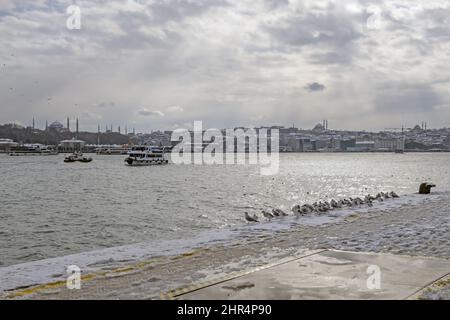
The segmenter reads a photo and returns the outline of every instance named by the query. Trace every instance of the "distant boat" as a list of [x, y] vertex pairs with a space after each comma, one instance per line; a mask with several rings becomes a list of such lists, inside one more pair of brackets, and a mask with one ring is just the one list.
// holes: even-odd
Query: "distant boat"
[[87, 163], [92, 161], [93, 159], [90, 157], [83, 156], [83, 154], [81, 153], [76, 152], [74, 153], [69, 155], [65, 157], [64, 161], [65, 163], [80, 162]]
[[130, 149], [125, 147], [117, 146], [103, 146], [96, 149], [96, 153], [99, 155], [126, 155], [127, 153]]
[[134, 146], [128, 153], [128, 157], [124, 160], [127, 165], [132, 166], [142, 166], [159, 165], [168, 164], [168, 160], [166, 160], [164, 156], [165, 152], [163, 147], [139, 146]]
[[50, 148], [48, 146], [39, 144], [25, 144], [14, 148], [9, 154], [11, 156], [39, 156], [58, 155], [58, 151]]
[[402, 149], [396, 149], [394, 152], [397, 154], [403, 154], [404, 152], [404, 150]]

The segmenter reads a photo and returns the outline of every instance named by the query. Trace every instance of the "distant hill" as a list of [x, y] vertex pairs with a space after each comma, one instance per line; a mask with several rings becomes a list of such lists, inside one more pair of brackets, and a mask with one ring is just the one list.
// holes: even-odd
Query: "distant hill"
[[[73, 132], [53, 130], [42, 130], [29, 128], [25, 128], [12, 125], [0, 125], [0, 138], [8, 138], [20, 143], [39, 143], [49, 145], [58, 145], [63, 140], [71, 139], [75, 137], [75, 133]], [[130, 143], [130, 137], [119, 133], [100, 133], [100, 144], [118, 144], [120, 145]], [[97, 144], [99, 134], [90, 132], [79, 132], [77, 138], [84, 141], [88, 144]]]

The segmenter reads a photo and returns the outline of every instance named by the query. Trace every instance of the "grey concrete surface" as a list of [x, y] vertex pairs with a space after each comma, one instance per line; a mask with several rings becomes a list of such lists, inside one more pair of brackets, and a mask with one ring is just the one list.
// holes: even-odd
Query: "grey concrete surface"
[[199, 300], [250, 300], [331, 299], [407, 299], [450, 273], [450, 261], [443, 259], [394, 255], [390, 254], [351, 252], [331, 250], [325, 250], [305, 257], [284, 261], [270, 267], [247, 272], [246, 274], [227, 280], [210, 284], [201, 288], [193, 287], [186, 293], [172, 296], [177, 299], [188, 300], [192, 299]]

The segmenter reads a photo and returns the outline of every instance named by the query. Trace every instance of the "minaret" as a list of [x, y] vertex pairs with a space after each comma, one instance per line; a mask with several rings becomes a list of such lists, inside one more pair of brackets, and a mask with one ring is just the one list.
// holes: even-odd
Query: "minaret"
[[98, 133], [100, 133], [100, 124], [98, 124]]
[[49, 130], [48, 129], [48, 122], [46, 119], [45, 131]]
[[79, 127], [79, 121], [77, 116], [76, 121], [76, 139], [78, 139]]
[[35, 129], [35, 119], [33, 116], [32, 124], [32, 128]]
[[121, 128], [122, 127], [118, 126], [118, 133], [121, 134]]
[[125, 135], [128, 135], [127, 125], [126, 127], [125, 125]]
[[67, 129], [69, 133], [70, 131], [70, 120], [68, 116], [67, 118]]

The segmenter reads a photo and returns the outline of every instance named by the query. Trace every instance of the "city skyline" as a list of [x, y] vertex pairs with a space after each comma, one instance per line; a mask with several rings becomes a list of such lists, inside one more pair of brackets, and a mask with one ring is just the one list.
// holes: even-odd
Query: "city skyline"
[[[80, 131], [81, 132], [116, 132], [125, 134], [130, 133], [144, 133], [158, 131], [172, 131], [178, 129], [185, 129], [192, 130], [193, 126], [193, 123], [185, 123], [184, 128], [183, 126], [168, 128], [163, 128], [147, 127], [146, 129], [138, 128], [124, 124], [108, 124], [98, 123], [95, 125], [90, 125], [87, 130], [78, 117], [74, 118], [66, 117], [65, 125], [61, 120], [48, 120], [38, 121], [34, 116], [29, 124], [23, 123], [16, 121], [0, 123], [0, 125], [17, 125], [24, 128], [31, 128], [41, 130], [47, 130], [52, 124], [56, 124], [64, 129], [69, 129], [70, 132]], [[239, 128], [260, 128], [264, 127], [269, 128], [273, 128], [277, 127], [284, 128], [294, 128], [305, 131], [312, 130], [318, 125], [324, 126], [326, 130], [330, 131], [369, 132], [397, 132], [403, 130], [411, 130], [418, 126], [425, 130], [437, 130], [450, 128], [450, 125], [439, 127], [430, 126], [427, 121], [422, 120], [410, 125], [401, 124], [397, 127], [385, 127], [377, 130], [359, 129], [352, 129], [340, 128], [339, 126], [331, 127], [330, 128], [328, 120], [320, 120], [307, 127], [300, 127], [295, 125], [295, 123], [290, 125], [276, 124], [263, 125], [258, 124], [248, 126], [242, 125], [237, 125], [229, 127], [221, 127], [216, 129]], [[77, 129], [71, 131], [75, 126]], [[214, 127], [206, 127], [208, 129]]]

